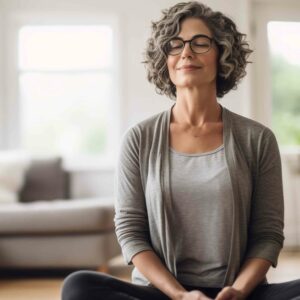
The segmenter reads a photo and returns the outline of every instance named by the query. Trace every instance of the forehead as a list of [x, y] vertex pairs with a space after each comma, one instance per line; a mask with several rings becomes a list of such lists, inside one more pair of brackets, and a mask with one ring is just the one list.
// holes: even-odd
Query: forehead
[[184, 39], [189, 39], [198, 34], [203, 34], [211, 37], [212, 35], [211, 31], [205, 23], [205, 22], [198, 18], [192, 17], [183, 20], [180, 25], [180, 31], [178, 35], [180, 37]]

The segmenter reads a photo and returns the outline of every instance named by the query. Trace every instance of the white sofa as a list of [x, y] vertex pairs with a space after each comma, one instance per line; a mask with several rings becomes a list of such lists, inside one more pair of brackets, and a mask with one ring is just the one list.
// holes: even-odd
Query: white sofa
[[45, 161], [41, 160], [33, 162], [26, 175], [25, 184], [20, 194], [20, 202], [16, 203], [1, 204], [0, 211], [0, 269], [49, 268], [79, 268], [104, 269], [108, 260], [122, 253], [115, 235], [113, 219], [114, 215], [113, 198], [107, 198], [69, 199], [69, 174], [62, 169], [61, 159], [54, 159]]

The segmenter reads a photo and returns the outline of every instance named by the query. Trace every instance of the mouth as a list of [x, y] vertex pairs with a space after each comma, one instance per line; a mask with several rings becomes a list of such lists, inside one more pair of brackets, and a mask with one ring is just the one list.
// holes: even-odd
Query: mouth
[[202, 68], [198, 66], [188, 65], [187, 66], [183, 66], [177, 69], [178, 70], [188, 70], [186, 71], [191, 70], [197, 70]]

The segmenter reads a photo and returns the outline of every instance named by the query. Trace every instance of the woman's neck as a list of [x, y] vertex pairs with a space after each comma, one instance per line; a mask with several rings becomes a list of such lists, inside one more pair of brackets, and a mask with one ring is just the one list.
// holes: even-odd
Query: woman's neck
[[196, 127], [201, 127], [208, 123], [221, 121], [221, 106], [218, 104], [215, 91], [208, 91], [196, 89], [190, 90], [184, 89], [186, 90], [177, 90], [177, 96], [176, 103], [172, 110], [173, 118], [172, 118], [174, 122], [191, 126]]

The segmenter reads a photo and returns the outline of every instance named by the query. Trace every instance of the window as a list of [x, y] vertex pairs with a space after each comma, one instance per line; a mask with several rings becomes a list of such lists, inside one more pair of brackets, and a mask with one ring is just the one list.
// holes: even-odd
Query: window
[[109, 120], [110, 110], [112, 106], [115, 71], [113, 53], [113, 30], [109, 25], [86, 26], [75, 26], [71, 25], [57, 26], [35, 26], [24, 26], [19, 30], [18, 45], [18, 75], [21, 129], [21, 146], [32, 153], [39, 155], [57, 154], [67, 157], [100, 157], [104, 158], [109, 155], [111, 144], [109, 130]]
[[300, 145], [300, 87], [299, 83], [300, 73], [300, 38], [299, 34], [300, 30], [300, 22], [278, 22], [272, 21], [268, 23], [268, 37], [270, 48], [272, 77], [271, 75], [272, 104], [273, 109], [272, 116], [272, 126], [280, 144], [284, 146], [291, 146]]

